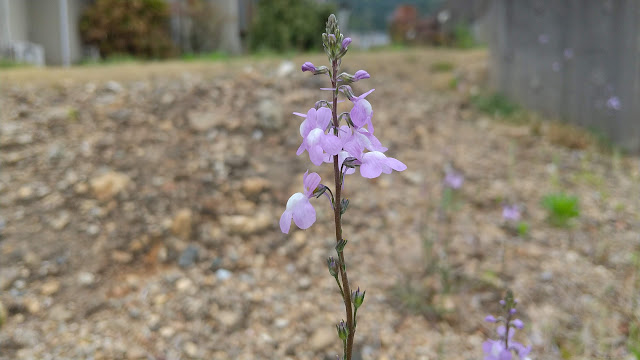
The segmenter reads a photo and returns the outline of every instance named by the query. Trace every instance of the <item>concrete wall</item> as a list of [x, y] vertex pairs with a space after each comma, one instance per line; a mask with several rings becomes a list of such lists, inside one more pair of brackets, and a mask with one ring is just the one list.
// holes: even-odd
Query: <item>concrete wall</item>
[[548, 115], [590, 128], [605, 135], [624, 148], [636, 152], [640, 151], [640, 56], [640, 0], [537, 0], [493, 0], [488, 11], [493, 23], [493, 34], [490, 38], [491, 60], [490, 66], [492, 86], [522, 105]]

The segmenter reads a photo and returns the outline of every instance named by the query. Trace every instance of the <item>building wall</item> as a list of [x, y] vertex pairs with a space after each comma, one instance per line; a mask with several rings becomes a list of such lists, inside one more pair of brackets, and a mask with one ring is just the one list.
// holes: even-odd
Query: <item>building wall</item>
[[604, 1], [600, 0], [542, 0], [534, 2], [527, 0], [494, 0], [490, 10], [494, 25], [490, 43], [491, 55], [490, 76], [493, 87], [522, 105], [550, 116], [592, 129], [606, 136], [625, 149], [636, 152], [640, 151], [640, 104], [637, 100], [640, 96], [640, 2], [633, 0]]
[[[61, 65], [63, 62], [63, 54], [61, 38], [60, 17], [60, 0], [26, 0], [28, 11], [27, 15], [29, 22], [29, 41], [43, 45], [45, 50], [45, 60], [48, 65]], [[82, 2], [78, 0], [67, 0], [70, 57], [71, 63], [79, 61], [82, 56], [82, 50], [78, 28], [78, 20], [82, 7]]]

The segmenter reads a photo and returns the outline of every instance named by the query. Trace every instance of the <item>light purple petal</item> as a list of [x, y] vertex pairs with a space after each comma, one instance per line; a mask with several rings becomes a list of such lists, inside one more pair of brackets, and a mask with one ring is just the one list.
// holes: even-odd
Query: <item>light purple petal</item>
[[323, 131], [327, 129], [328, 126], [331, 121], [332, 115], [332, 113], [330, 109], [326, 107], [321, 107], [323, 108], [318, 109], [316, 115], [316, 127], [322, 129]]
[[357, 129], [365, 125], [367, 120], [367, 116], [366, 111], [363, 105], [359, 102], [353, 106], [353, 107], [350, 112], [350, 116], [351, 120]]
[[305, 198], [306, 201], [300, 201], [294, 209], [292, 210], [293, 214], [293, 220], [297, 226], [301, 229], [306, 229], [310, 227], [316, 220], [316, 212], [313, 206], [309, 202], [308, 198]]
[[354, 81], [358, 81], [364, 79], [370, 78], [370, 75], [364, 70], [358, 70], [354, 75]]
[[308, 174], [306, 172], [303, 178], [303, 182], [305, 190], [305, 196], [310, 197], [313, 192], [321, 182], [321, 178], [316, 172]]
[[485, 317], [485, 321], [489, 322], [494, 323], [497, 321], [495, 317], [493, 315], [489, 315]]
[[307, 148], [311, 162], [315, 165], [318, 166], [322, 164], [324, 159], [324, 154], [321, 146], [320, 145], [317, 145]]
[[403, 171], [407, 169], [407, 167], [405, 164], [394, 158], [387, 158], [387, 160], [386, 164], [392, 169], [398, 171]]
[[321, 145], [325, 152], [331, 155], [337, 155], [342, 149], [342, 141], [338, 137], [331, 134], [325, 134], [321, 139]]
[[286, 234], [288, 234], [288, 233], [290, 229], [292, 218], [292, 212], [289, 210], [285, 210], [282, 215], [280, 219], [280, 227], [282, 232]]
[[296, 153], [297, 156], [301, 155], [306, 149], [306, 142], [305, 144], [304, 140], [297, 150]]
[[307, 118], [301, 123], [300, 128], [300, 133], [302, 137], [306, 137], [309, 133], [309, 132], [315, 128], [316, 128], [316, 112], [315, 108], [311, 108], [308, 112], [307, 114]]
[[351, 156], [358, 158], [360, 160], [362, 160], [362, 153], [364, 149], [352, 138], [352, 140], [347, 142], [343, 146], [344, 150], [348, 152]]
[[376, 89], [372, 89], [364, 93], [357, 97], [358, 100], [363, 99], [375, 90]]
[[512, 355], [510, 351], [508, 350], [502, 350], [498, 358], [498, 360], [510, 360], [512, 359]]
[[325, 135], [324, 131], [318, 128], [314, 128], [314, 129], [310, 131], [307, 135], [304, 140], [307, 144], [307, 148], [308, 147], [314, 146], [320, 144], [322, 139]]
[[382, 153], [373, 151], [375, 152], [368, 152], [362, 156], [362, 164], [360, 167], [360, 172], [363, 177], [368, 178], [375, 178], [379, 176], [388, 168], [385, 163], [386, 157]]

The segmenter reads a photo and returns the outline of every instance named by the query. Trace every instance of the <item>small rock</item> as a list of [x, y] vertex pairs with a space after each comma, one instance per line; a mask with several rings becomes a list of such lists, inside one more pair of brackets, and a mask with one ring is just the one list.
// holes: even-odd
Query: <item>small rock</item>
[[61, 304], [57, 304], [47, 311], [48, 314], [51, 319], [62, 322], [68, 320], [72, 317], [72, 313], [68, 310]]
[[71, 219], [71, 215], [68, 211], [64, 210], [59, 213], [57, 217], [56, 217], [50, 221], [50, 225], [56, 230], [61, 230], [65, 228], [70, 221]]
[[218, 313], [217, 319], [225, 326], [231, 328], [235, 327], [240, 321], [242, 317], [241, 313], [233, 311], [227, 310], [223, 310]]
[[19, 188], [17, 193], [20, 200], [26, 200], [32, 197], [34, 192], [34, 190], [30, 187], [26, 185]]
[[195, 358], [198, 354], [199, 350], [197, 346], [197, 345], [192, 342], [186, 342], [183, 347], [183, 349], [186, 355], [192, 358]]
[[124, 264], [129, 263], [133, 260], [133, 255], [127, 252], [124, 251], [114, 250], [111, 255], [111, 259], [116, 262]]
[[228, 279], [232, 276], [232, 272], [228, 270], [221, 268], [216, 271], [216, 278], [219, 280], [223, 281]]
[[271, 216], [265, 212], [259, 212], [253, 216], [237, 215], [225, 216], [221, 217], [221, 223], [224, 229], [228, 231], [231, 234], [244, 236], [262, 232], [273, 226], [274, 222]]
[[60, 282], [56, 280], [51, 280], [49, 281], [48, 281], [42, 285], [41, 290], [42, 295], [48, 296], [53, 295], [59, 291], [60, 287]]
[[83, 286], [90, 286], [94, 284], [95, 280], [95, 276], [93, 273], [87, 272], [80, 272], [77, 276], [77, 280], [80, 285]]
[[55, 107], [44, 111], [44, 119], [48, 122], [61, 122], [59, 123], [66, 122], [70, 118], [74, 111], [74, 109], [64, 106], [59, 107]]
[[213, 259], [210, 265], [209, 269], [214, 272], [218, 270], [221, 266], [223, 261], [222, 258], [218, 257], [214, 259]]
[[192, 266], [196, 262], [198, 261], [199, 255], [199, 248], [194, 245], [189, 245], [180, 255], [178, 263], [180, 267], [185, 268]]
[[180, 209], [172, 221], [170, 228], [172, 233], [176, 236], [183, 240], [188, 240], [190, 237], [192, 229], [192, 213], [190, 209]]
[[291, 74], [295, 69], [295, 64], [291, 61], [286, 60], [282, 62], [279, 66], [277, 70], [277, 76], [281, 78], [283, 78]]
[[131, 118], [132, 112], [131, 110], [125, 109], [119, 109], [109, 113], [107, 116], [111, 119], [121, 123], [125, 123]]
[[147, 359], [147, 353], [143, 348], [136, 346], [134, 346], [127, 349], [126, 356], [127, 360], [138, 360]]
[[123, 91], [124, 90], [123, 86], [119, 83], [115, 81], [111, 80], [106, 83], [104, 87], [105, 89], [106, 90], [115, 93], [119, 93]]
[[24, 300], [24, 305], [27, 310], [30, 314], [36, 314], [40, 311], [41, 307], [39, 302], [37, 299], [33, 298], [28, 298]]
[[201, 112], [191, 111], [187, 114], [187, 118], [190, 126], [194, 131], [203, 132], [211, 129], [219, 125], [223, 121], [213, 112]]
[[102, 201], [111, 199], [112, 198], [126, 188], [130, 182], [130, 178], [126, 174], [112, 171], [91, 179], [90, 184], [93, 192], [97, 199]]
[[324, 351], [328, 348], [335, 342], [336, 336], [336, 332], [329, 327], [319, 327], [313, 334], [309, 342], [311, 349], [317, 352]]
[[263, 99], [258, 103], [257, 112], [257, 118], [258, 118], [260, 127], [266, 130], [277, 130], [283, 127], [284, 123], [284, 118], [283, 114], [282, 109], [279, 103], [271, 99]]
[[193, 288], [193, 282], [188, 278], [180, 278], [176, 283], [176, 289], [180, 292], [185, 292]]
[[266, 179], [258, 177], [251, 177], [253, 178], [248, 178], [243, 181], [241, 189], [243, 193], [248, 197], [253, 197], [260, 194], [262, 192], [267, 189], [271, 186], [270, 182]]

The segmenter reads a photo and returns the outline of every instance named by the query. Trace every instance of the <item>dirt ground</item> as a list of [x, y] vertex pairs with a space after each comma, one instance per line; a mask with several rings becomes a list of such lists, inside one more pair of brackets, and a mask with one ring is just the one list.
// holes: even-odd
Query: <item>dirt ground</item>
[[[293, 226], [289, 236], [281, 233], [277, 222], [291, 193], [302, 191], [302, 175], [307, 168], [330, 180], [331, 166], [313, 167], [306, 154], [296, 158], [300, 119], [291, 112], [305, 112], [326, 94], [327, 79], [298, 71], [303, 61], [325, 64], [323, 56], [316, 54], [288, 59], [240, 59], [218, 62], [128, 64], [60, 69], [13, 69], [0, 72], [0, 303], [6, 315], [0, 331], [0, 359], [332, 359], [342, 350], [333, 325], [345, 316], [335, 283], [326, 270], [325, 258], [333, 253], [333, 214], [326, 199], [312, 200], [318, 213], [317, 223], [304, 232]], [[356, 94], [376, 88], [367, 98], [373, 106], [376, 135], [389, 150], [387, 154], [404, 162], [409, 169], [373, 180], [348, 176], [344, 192], [351, 202], [344, 219], [344, 236], [350, 240], [345, 251], [352, 286], [367, 290], [355, 340], [356, 359], [482, 359], [482, 341], [495, 336], [495, 328], [482, 319], [497, 312], [506, 288], [514, 290], [525, 327], [515, 337], [533, 348], [530, 359], [633, 359], [630, 348], [640, 291], [635, 287], [640, 271], [632, 256], [639, 253], [640, 159], [602, 150], [586, 134], [546, 122], [490, 116], [477, 111], [468, 99], [487, 82], [487, 53], [482, 50], [466, 51], [419, 49], [349, 54], [342, 63], [345, 71], [367, 70], [373, 78], [356, 83]], [[569, 227], [550, 226], [541, 198], [560, 191], [579, 197], [580, 215]], [[454, 209], [446, 219], [439, 214], [444, 170], [449, 164], [465, 175]], [[519, 203], [530, 232], [518, 237], [502, 220], [502, 204]]]

